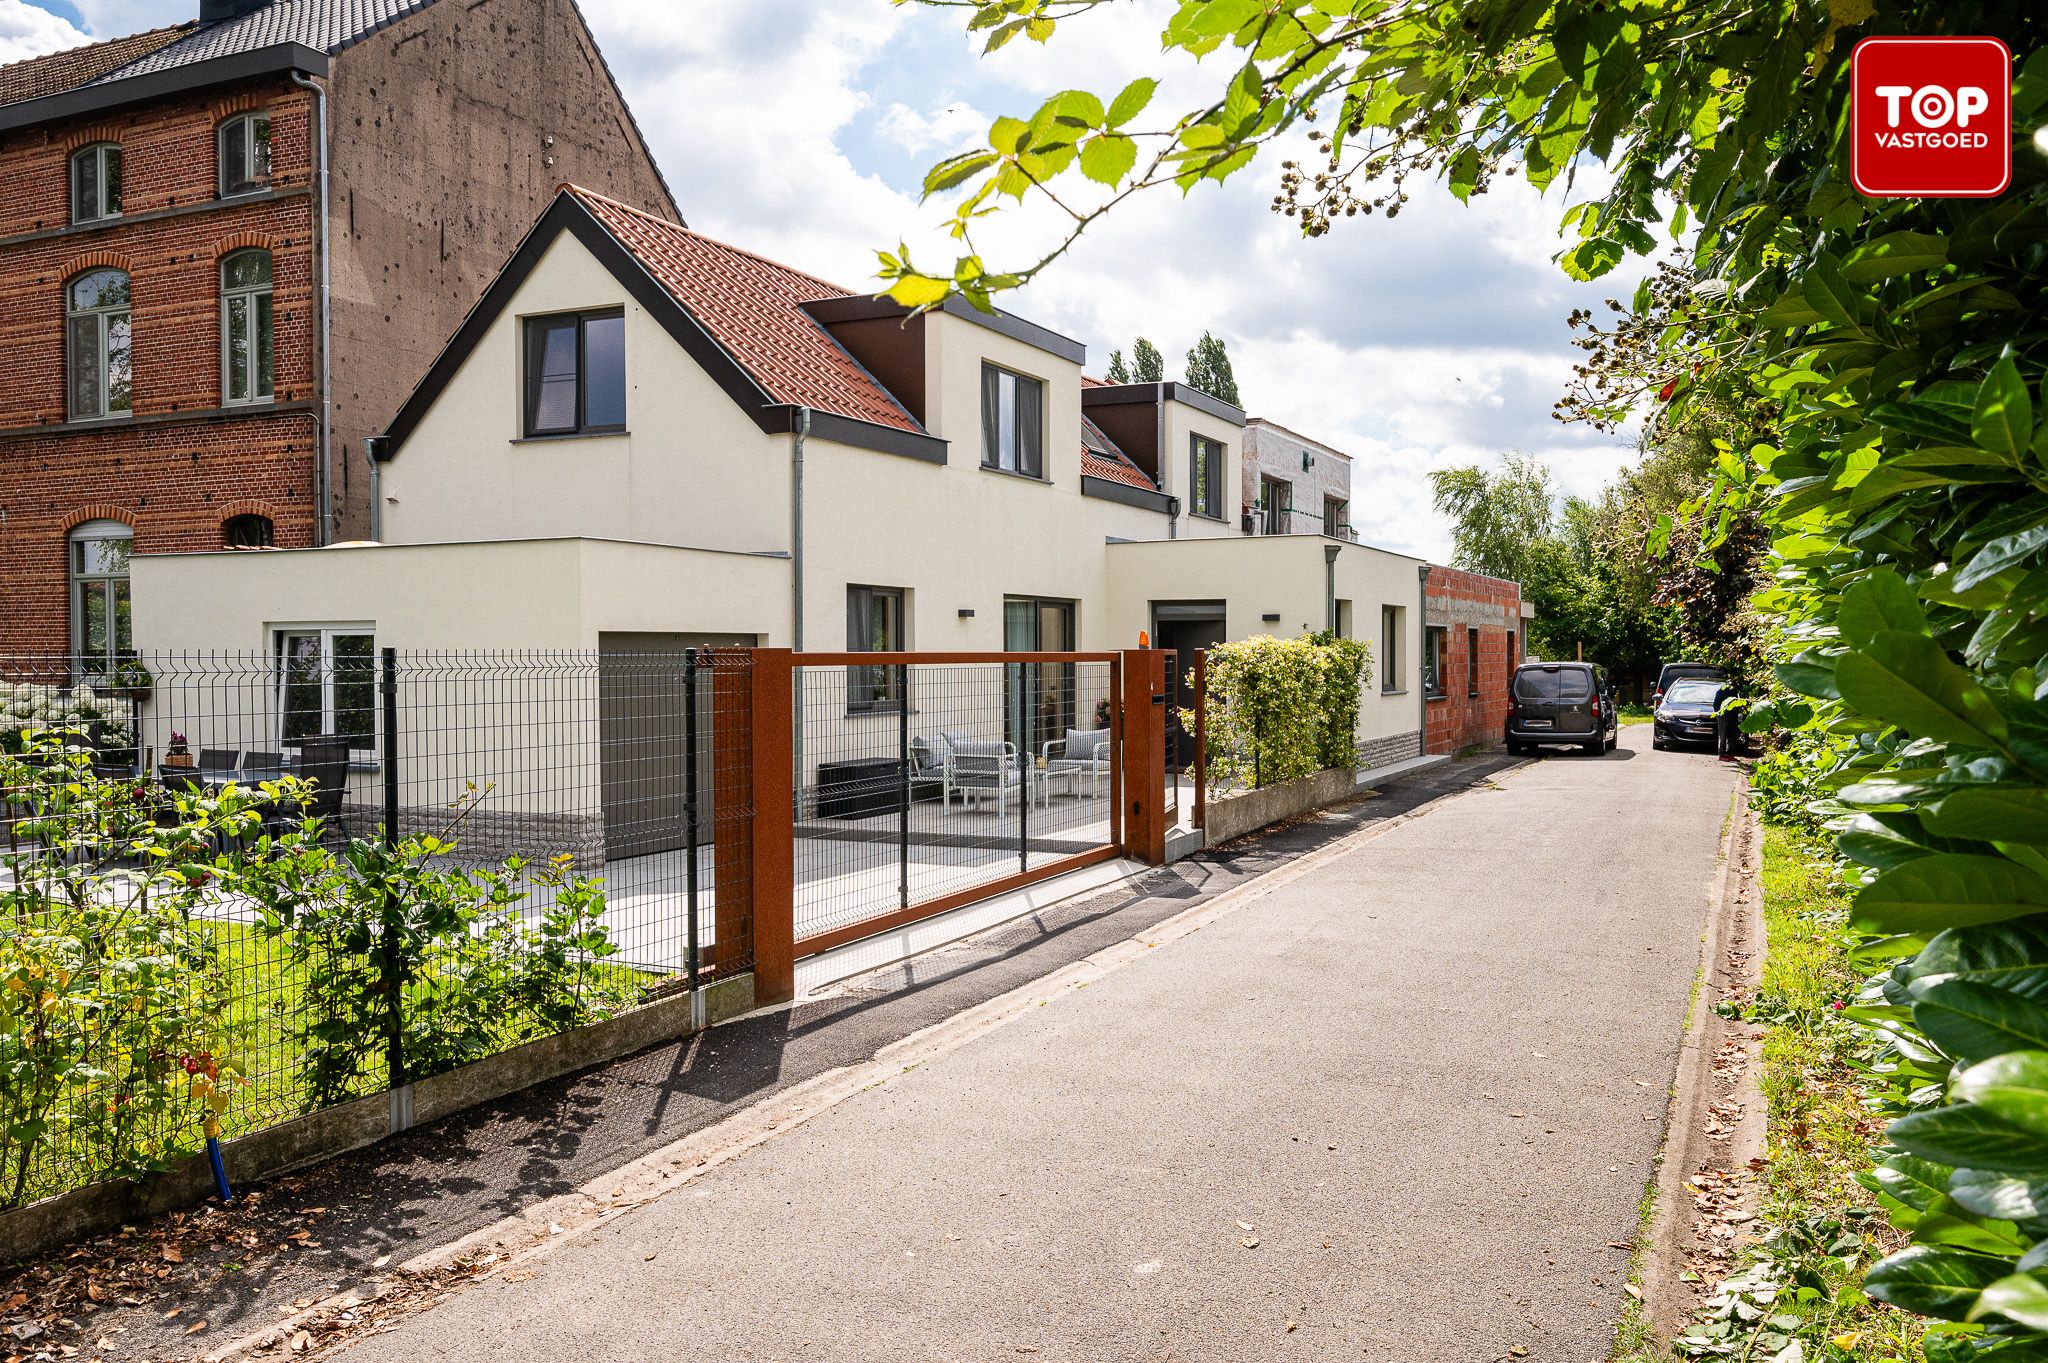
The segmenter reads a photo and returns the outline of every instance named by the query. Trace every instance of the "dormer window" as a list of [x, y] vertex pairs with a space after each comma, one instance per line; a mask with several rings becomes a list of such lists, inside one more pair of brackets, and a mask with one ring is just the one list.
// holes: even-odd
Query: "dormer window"
[[252, 112], [234, 116], [220, 125], [218, 136], [219, 192], [223, 198], [260, 190], [268, 186], [271, 172], [271, 123], [267, 112]]
[[80, 149], [70, 159], [72, 222], [82, 224], [118, 217], [121, 212], [122, 188], [122, 154], [119, 146], [111, 143], [100, 143]]
[[983, 468], [1035, 477], [1042, 477], [1043, 382], [985, 363], [982, 368]]

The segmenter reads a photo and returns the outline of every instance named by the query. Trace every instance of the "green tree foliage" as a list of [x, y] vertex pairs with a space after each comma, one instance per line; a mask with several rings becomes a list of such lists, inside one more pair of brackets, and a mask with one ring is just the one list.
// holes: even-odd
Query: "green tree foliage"
[[1133, 343], [1131, 381], [1137, 383], [1158, 383], [1164, 381], [1164, 363], [1162, 353], [1146, 337], [1138, 336]]
[[1115, 384], [1127, 384], [1132, 382], [1130, 371], [1121, 349], [1112, 349], [1106, 376], [1108, 382]]
[[1185, 374], [1187, 384], [1199, 391], [1241, 408], [1243, 404], [1224, 342], [1205, 330], [1200, 340], [1188, 351]]
[[1499, 471], [1492, 474], [1474, 465], [1432, 470], [1429, 476], [1436, 508], [1451, 519], [1455, 567], [1518, 582], [1535, 575], [1537, 557], [1551, 551], [1556, 539], [1554, 494], [1548, 469], [1538, 461], [1518, 453], [1509, 453]]

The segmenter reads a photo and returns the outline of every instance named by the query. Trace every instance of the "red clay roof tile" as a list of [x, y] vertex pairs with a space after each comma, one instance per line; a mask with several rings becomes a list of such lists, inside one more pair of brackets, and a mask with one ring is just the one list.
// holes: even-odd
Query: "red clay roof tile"
[[64, 92], [90, 82], [181, 39], [199, 27], [196, 20], [36, 57], [0, 66], [0, 104], [8, 104]]
[[804, 406], [902, 430], [923, 431], [910, 414], [799, 306], [818, 299], [854, 296], [847, 290], [577, 186], [563, 187], [585, 204], [597, 219], [776, 401]]

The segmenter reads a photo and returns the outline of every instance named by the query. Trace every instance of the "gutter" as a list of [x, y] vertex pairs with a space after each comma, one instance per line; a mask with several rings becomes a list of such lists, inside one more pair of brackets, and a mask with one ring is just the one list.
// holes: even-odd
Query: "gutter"
[[[317, 113], [319, 152], [319, 246], [320, 265], [318, 334], [320, 405], [319, 420], [319, 449], [315, 463], [316, 509], [316, 544], [325, 545], [334, 541], [332, 478], [332, 448], [330, 359], [331, 355], [331, 248], [329, 107], [326, 89], [295, 71], [290, 75], [293, 84], [313, 92]], [[376, 517], [374, 489], [372, 493], [372, 518]]]
[[811, 411], [807, 406], [796, 407], [793, 440], [791, 513], [792, 607], [792, 648], [800, 652], [804, 647], [804, 476], [805, 444], [811, 425]]
[[[1418, 694], [1418, 731], [1423, 756], [1428, 754], [1427, 723], [1427, 712], [1428, 698], [1427, 688], [1422, 682], [1421, 659], [1417, 659], [1418, 672], [1415, 689]], [[1427, 582], [1430, 569], [1426, 563], [1418, 567], [1418, 638], [1426, 643], [1428, 636], [1427, 607]]]
[[330, 65], [327, 53], [294, 41], [230, 55], [164, 67], [133, 76], [100, 79], [59, 93], [18, 101], [0, 108], [0, 134], [84, 114], [105, 113], [176, 94], [284, 73], [304, 73], [325, 78]]

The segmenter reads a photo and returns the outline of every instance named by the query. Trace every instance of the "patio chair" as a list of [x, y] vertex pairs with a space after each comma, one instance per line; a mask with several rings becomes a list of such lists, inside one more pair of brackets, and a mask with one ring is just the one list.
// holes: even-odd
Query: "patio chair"
[[345, 839], [353, 834], [341, 812], [345, 802], [351, 750], [346, 739], [307, 739], [301, 745], [295, 773], [312, 785], [303, 805], [288, 806], [265, 813], [265, 832], [271, 831], [274, 823], [319, 819], [324, 827], [337, 829]]
[[1067, 729], [1065, 739], [1050, 740], [1042, 745], [1041, 766], [1048, 771], [1077, 771], [1087, 781], [1090, 798], [1098, 797], [1109, 772], [1110, 734], [1108, 729], [1084, 730]]
[[994, 799], [999, 819], [1006, 814], [1009, 792], [1020, 787], [1021, 777], [1014, 745], [1008, 742], [953, 739], [950, 743], [942, 778], [942, 815], [950, 813], [953, 795], [960, 794], [964, 808], [973, 800]]
[[280, 779], [286, 772], [285, 754], [278, 752], [249, 751], [242, 754], [240, 777], [241, 783], [253, 785]]
[[943, 732], [934, 740], [920, 736], [910, 739], [911, 781], [911, 793], [913, 801], [930, 798], [932, 794], [943, 792], [946, 759], [951, 747]]
[[240, 750], [202, 749], [198, 755], [196, 766], [200, 783], [210, 785], [221, 785], [235, 780], [242, 756]]

